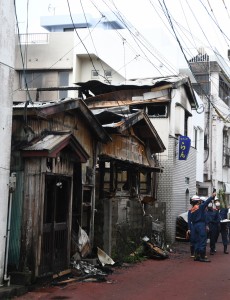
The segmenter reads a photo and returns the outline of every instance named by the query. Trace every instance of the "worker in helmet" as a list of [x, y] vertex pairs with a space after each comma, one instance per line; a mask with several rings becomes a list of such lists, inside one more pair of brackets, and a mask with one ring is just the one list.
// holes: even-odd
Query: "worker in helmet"
[[[224, 248], [224, 254], [228, 254], [229, 253], [227, 249], [228, 241], [228, 227], [227, 222], [223, 221], [226, 220], [227, 220], [228, 214], [228, 208], [221, 207], [221, 205], [219, 201], [219, 199], [215, 199], [215, 204], [217, 212], [219, 213], [220, 227], [219, 233], [221, 234], [222, 241]], [[217, 240], [219, 235], [218, 233]]]
[[193, 225], [194, 230], [195, 250], [195, 255], [194, 259], [195, 261], [206, 262], [211, 262], [205, 257], [206, 253], [206, 244], [207, 240], [206, 223], [206, 215], [205, 211], [208, 204], [213, 201], [216, 195], [216, 192], [213, 192], [212, 196], [209, 197], [206, 201], [202, 202], [199, 197], [195, 195], [195, 196], [191, 197], [194, 199], [195, 203], [191, 210], [191, 221]]
[[194, 206], [195, 204], [196, 206], [196, 201], [200, 198], [196, 195], [194, 195], [194, 196], [190, 198], [190, 203], [192, 207], [191, 208], [188, 212], [188, 229], [186, 233], [187, 239], [189, 239], [190, 243], [190, 248], [191, 258], [194, 258], [195, 256], [195, 247], [194, 230], [193, 225], [191, 221], [191, 211]]
[[211, 201], [208, 205], [206, 213], [206, 221], [208, 225], [208, 236], [210, 240], [210, 255], [214, 255], [216, 251], [216, 241], [217, 241], [216, 237], [218, 236], [219, 232], [219, 225], [220, 219], [219, 214], [215, 208], [214, 210], [213, 204]]

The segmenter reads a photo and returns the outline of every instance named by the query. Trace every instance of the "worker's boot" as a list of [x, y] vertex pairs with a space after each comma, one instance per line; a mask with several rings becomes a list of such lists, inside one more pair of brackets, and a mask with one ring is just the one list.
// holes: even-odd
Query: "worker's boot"
[[210, 251], [210, 255], [214, 255], [215, 253], [214, 249], [211, 248]]
[[190, 250], [191, 256], [189, 257], [194, 258], [195, 256], [195, 252], [194, 254], [195, 250], [194, 252], [194, 246], [190, 246]]
[[227, 251], [227, 245], [224, 245], [224, 253], [226, 254], [230, 253]]
[[195, 250], [194, 257], [194, 261], [200, 261], [200, 254], [196, 251]]
[[211, 262], [205, 255], [205, 253], [201, 253], [200, 256], [200, 260], [198, 261], [203, 262]]

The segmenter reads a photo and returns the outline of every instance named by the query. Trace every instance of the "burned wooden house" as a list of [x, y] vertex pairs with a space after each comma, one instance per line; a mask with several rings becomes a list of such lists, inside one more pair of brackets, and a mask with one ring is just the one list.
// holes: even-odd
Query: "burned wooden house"
[[118, 109], [106, 109], [92, 110], [113, 140], [110, 143], [102, 145], [98, 157], [98, 162], [96, 170], [97, 189], [96, 190], [95, 239], [96, 243], [105, 249], [107, 253], [122, 257], [131, 252], [130, 248], [126, 249], [125, 245], [128, 246], [128, 241], [138, 244], [143, 236], [150, 233], [152, 228], [152, 219], [151, 214], [154, 209], [153, 204], [157, 198], [157, 188], [158, 176], [162, 169], [159, 165], [155, 154], [164, 151], [165, 148], [161, 140], [146, 114], [142, 111], [131, 114]]
[[79, 225], [84, 229], [92, 240], [94, 235], [94, 223], [95, 169], [97, 157], [98, 145], [110, 141], [109, 136], [82, 100], [78, 99], [65, 99], [67, 100], [51, 103], [45, 103], [39, 102], [31, 104], [26, 103], [15, 105], [13, 111], [12, 148], [11, 171], [15, 173], [17, 179], [16, 190], [13, 195], [9, 257], [9, 270], [23, 271], [28, 270], [36, 277], [62, 270], [69, 267], [71, 252], [71, 238], [78, 230]]
[[[197, 112], [198, 104], [202, 107], [202, 101], [198, 99], [193, 90], [189, 77], [183, 74], [172, 76], [156, 78], [135, 79], [127, 81], [119, 85], [108, 85], [104, 83], [96, 81], [91, 81], [77, 84], [81, 87], [79, 96], [83, 95], [86, 104], [91, 110], [102, 109], [105, 111], [113, 109], [113, 112], [119, 111], [120, 115], [127, 113], [131, 114], [140, 111], [142, 111], [146, 113], [151, 123], [158, 133], [166, 149], [159, 152], [158, 158], [164, 171], [159, 178], [157, 201], [155, 204], [154, 218], [165, 222], [165, 230], [167, 242], [171, 243], [175, 241], [176, 219], [179, 214], [187, 210], [189, 206], [189, 196], [195, 193], [197, 183], [203, 180], [202, 161], [203, 163], [203, 136], [204, 132], [203, 125], [204, 115]], [[181, 136], [185, 136], [191, 143], [189, 155], [185, 161], [178, 158], [179, 149], [179, 141]], [[144, 135], [147, 131], [140, 129], [138, 133]], [[143, 136], [137, 136], [143, 141]], [[151, 154], [155, 154], [152, 150]]]

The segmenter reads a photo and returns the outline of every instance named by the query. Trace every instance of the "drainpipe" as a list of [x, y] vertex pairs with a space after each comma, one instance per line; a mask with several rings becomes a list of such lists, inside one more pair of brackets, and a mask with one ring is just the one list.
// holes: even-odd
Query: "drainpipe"
[[15, 190], [16, 186], [16, 173], [12, 173], [10, 178], [9, 179], [9, 198], [8, 209], [7, 226], [6, 237], [5, 235], [6, 241], [5, 259], [4, 266], [4, 281], [7, 282], [7, 286], [11, 285], [10, 284], [10, 276], [7, 276], [8, 255], [9, 247], [10, 231], [11, 219], [12, 201], [12, 195]]

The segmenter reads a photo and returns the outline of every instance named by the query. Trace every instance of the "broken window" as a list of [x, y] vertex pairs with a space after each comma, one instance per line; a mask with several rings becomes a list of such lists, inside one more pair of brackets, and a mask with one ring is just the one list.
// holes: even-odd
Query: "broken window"
[[125, 194], [128, 192], [133, 196], [138, 193], [143, 194], [151, 194], [152, 188], [152, 172], [141, 172], [134, 168], [130, 167], [126, 165], [120, 165], [119, 163], [109, 162], [99, 164], [100, 167], [97, 170], [97, 175], [100, 176], [100, 198], [113, 195], [114, 193]]
[[150, 172], [148, 173], [140, 173], [140, 185], [139, 190], [140, 194], [150, 194], [151, 192], [151, 174]]
[[167, 111], [167, 105], [157, 105], [153, 104], [155, 105], [148, 105], [147, 108], [147, 113], [149, 117], [159, 118], [166, 117], [168, 116]]
[[130, 108], [132, 113], [139, 111], [137, 110], [142, 110], [147, 113], [149, 117], [156, 118], [164, 118], [168, 117], [168, 106], [165, 104], [143, 104], [139, 105], [132, 105]]

